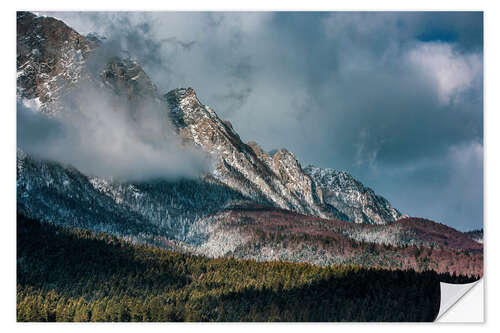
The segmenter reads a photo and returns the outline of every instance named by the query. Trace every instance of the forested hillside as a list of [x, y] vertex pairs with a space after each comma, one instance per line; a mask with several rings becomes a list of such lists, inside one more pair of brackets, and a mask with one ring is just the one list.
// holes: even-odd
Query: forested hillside
[[91, 232], [83, 229], [59, 227], [18, 216], [17, 233], [17, 321], [433, 321], [439, 310], [440, 294], [439, 281], [465, 283], [475, 279], [427, 271], [419, 273], [413, 271], [365, 269], [353, 266], [339, 266], [321, 267], [302, 263], [266, 262], [228, 258], [210, 259], [206, 257], [187, 255], [149, 246], [133, 245], [108, 234]]
[[222, 212], [197, 221], [192, 225], [188, 238], [203, 240], [200, 246], [194, 249], [194, 253], [214, 257], [231, 256], [242, 259], [254, 259], [260, 261], [269, 261], [278, 260], [296, 262], [306, 262], [317, 265], [353, 265], [385, 269], [412, 269], [419, 272], [433, 270], [439, 273], [453, 273], [473, 276], [483, 274], [483, 256], [482, 245], [460, 232], [444, 225], [423, 219], [407, 218], [383, 225], [369, 225], [301, 215], [294, 212], [253, 204], [232, 207]]

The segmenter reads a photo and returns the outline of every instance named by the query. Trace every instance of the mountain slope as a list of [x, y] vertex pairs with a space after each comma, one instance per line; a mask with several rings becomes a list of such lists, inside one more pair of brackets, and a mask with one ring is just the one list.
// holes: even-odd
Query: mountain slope
[[98, 232], [105, 232], [128, 238], [134, 241], [156, 243], [160, 240], [171, 239], [183, 240], [191, 226], [197, 219], [220, 210], [232, 203], [248, 199], [238, 193], [212, 180], [183, 180], [175, 181], [159, 180], [137, 183], [117, 183], [101, 178], [86, 176], [75, 169], [52, 162], [35, 159], [18, 149], [17, 156], [17, 211], [32, 218], [61, 225], [84, 228]]
[[271, 158], [254, 143], [250, 146], [242, 142], [240, 138], [229, 123], [221, 120], [212, 109], [201, 104], [192, 88], [186, 89], [176, 89], [163, 96], [170, 108], [171, 115], [179, 133], [184, 139], [192, 142], [208, 152], [217, 156], [217, 165], [213, 175], [220, 181], [228, 186], [256, 199], [263, 198], [279, 207], [307, 214], [325, 217], [332, 215], [322, 207], [320, 197], [313, 182], [302, 170], [301, 166], [292, 153], [282, 149]]
[[199, 220], [194, 223], [187, 237], [203, 240], [192, 252], [213, 257], [230, 256], [261, 261], [270, 261], [281, 260], [295, 262], [306, 262], [318, 265], [357, 265], [365, 267], [379, 267], [389, 269], [412, 269], [418, 271], [430, 270], [467, 275], [482, 275], [483, 266], [482, 246], [457, 230], [428, 220], [408, 218], [384, 225], [355, 224], [347, 222], [302, 215], [290, 211], [256, 205], [244, 205], [237, 207], [231, 207], [224, 211]]
[[53, 112], [61, 107], [55, 103], [71, 90], [75, 83], [89, 76], [84, 72], [85, 63], [93, 49], [97, 47], [97, 43], [82, 36], [62, 22], [50, 17], [41, 17], [29, 12], [17, 12], [17, 95], [32, 105], [39, 107], [45, 112]]
[[331, 205], [348, 216], [346, 220], [358, 223], [379, 224], [384, 224], [405, 217], [398, 210], [394, 209], [386, 199], [380, 196], [375, 194], [373, 190], [365, 186], [346, 172], [329, 169], [315, 167], [311, 165], [304, 169], [305, 173], [309, 175], [318, 185], [322, 190], [324, 202]]

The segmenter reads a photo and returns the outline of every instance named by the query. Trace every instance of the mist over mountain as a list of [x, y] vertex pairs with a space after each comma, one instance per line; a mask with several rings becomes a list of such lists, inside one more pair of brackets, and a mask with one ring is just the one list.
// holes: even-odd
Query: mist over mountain
[[[173, 179], [183, 177], [196, 178], [200, 173], [209, 171], [212, 165], [207, 155], [181, 144], [173, 130], [167, 105], [160, 103], [156, 88], [137, 63], [109, 56], [110, 46], [79, 35], [59, 21], [49, 18], [37, 18], [26, 12], [18, 22], [18, 95], [17, 112], [18, 147], [39, 157], [71, 165], [89, 175], [114, 178], [122, 180], [141, 180], [161, 177]], [[79, 47], [84, 44], [89, 46], [84, 54]], [[61, 36], [60, 31], [67, 32], [68, 40]], [[68, 47], [69, 42], [76, 40], [74, 48]], [[57, 34], [50, 32], [57, 29]]]
[[183, 177], [196, 178], [200, 173], [210, 171], [211, 165], [210, 158], [201, 152], [181, 144], [174, 132], [167, 115], [168, 111], [152, 100], [140, 102], [141, 107], [131, 110], [126, 103], [112, 97], [110, 92], [89, 86], [85, 87], [79, 86], [75, 89], [79, 92], [73, 96], [65, 96], [65, 101], [58, 104], [60, 108], [70, 111], [47, 115], [18, 102], [17, 107], [17, 119], [18, 147], [29, 153], [44, 159], [52, 160], [71, 165], [89, 175], [115, 178], [119, 180], [142, 180], [156, 178], [178, 179]]

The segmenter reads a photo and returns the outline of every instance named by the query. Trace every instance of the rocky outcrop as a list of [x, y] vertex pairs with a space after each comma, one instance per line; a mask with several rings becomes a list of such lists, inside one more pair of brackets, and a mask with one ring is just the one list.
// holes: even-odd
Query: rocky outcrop
[[310, 177], [303, 172], [299, 162], [295, 158], [293, 154], [285, 150], [281, 150], [272, 157], [263, 152], [255, 142], [247, 144], [243, 143], [230, 124], [221, 120], [211, 108], [202, 104], [198, 99], [193, 88], [172, 90], [163, 97], [169, 107], [172, 120], [176, 126], [178, 132], [185, 140], [189, 141], [215, 156], [217, 163], [213, 176], [226, 185], [259, 201], [266, 201], [270, 202], [278, 207], [306, 214], [326, 217], [332, 214], [323, 208], [315, 186]]
[[305, 171], [321, 188], [324, 202], [334, 207], [338, 210], [347, 215], [347, 220], [357, 223], [380, 224], [384, 224], [407, 216], [402, 214], [397, 210], [393, 208], [389, 202], [384, 198], [378, 195], [371, 189], [365, 186], [346, 172], [332, 169], [327, 169], [310, 166], [306, 166]]
[[84, 76], [88, 77], [84, 70], [86, 60], [91, 52], [99, 44], [95, 41], [88, 40], [59, 20], [49, 17], [41, 17], [28, 12], [17, 12], [17, 95], [33, 104], [42, 111], [49, 113], [58, 110], [56, 101], [66, 94]]
[[124, 95], [131, 101], [141, 98], [159, 98], [156, 87], [138, 63], [129, 59], [124, 59], [117, 57], [113, 57], [107, 61], [107, 62], [100, 74], [102, 80], [106, 85], [112, 89], [115, 94]]

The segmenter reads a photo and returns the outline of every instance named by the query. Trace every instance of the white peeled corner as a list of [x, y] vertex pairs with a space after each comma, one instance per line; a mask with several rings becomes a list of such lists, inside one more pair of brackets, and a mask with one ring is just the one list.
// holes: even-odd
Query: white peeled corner
[[435, 321], [438, 322], [461, 323], [469, 322], [470, 323], [480, 323], [484, 322], [484, 285], [483, 278], [475, 282], [466, 284], [451, 284], [440, 282], [441, 296], [440, 309]]

